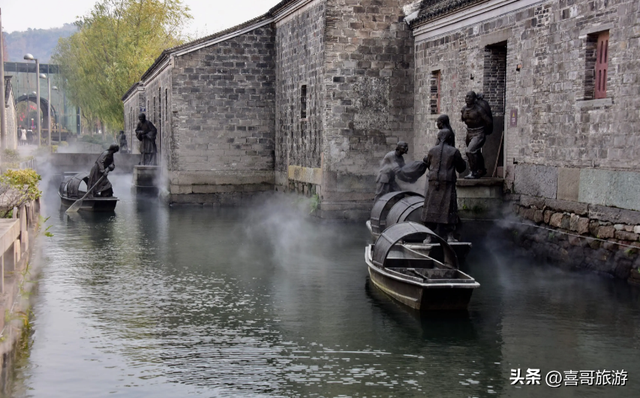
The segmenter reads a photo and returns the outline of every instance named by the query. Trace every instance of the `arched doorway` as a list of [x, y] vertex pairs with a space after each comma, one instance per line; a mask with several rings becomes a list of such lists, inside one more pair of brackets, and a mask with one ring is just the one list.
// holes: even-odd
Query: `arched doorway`
[[[16, 108], [18, 128], [24, 128], [28, 130], [32, 130], [35, 135], [37, 135], [37, 99], [35, 94], [26, 94], [16, 98]], [[49, 103], [47, 99], [40, 97], [41, 121], [41, 129], [44, 139], [48, 134], [49, 125], [47, 125], [48, 117], [48, 111]], [[51, 105], [51, 122], [53, 126], [58, 123], [56, 109]]]

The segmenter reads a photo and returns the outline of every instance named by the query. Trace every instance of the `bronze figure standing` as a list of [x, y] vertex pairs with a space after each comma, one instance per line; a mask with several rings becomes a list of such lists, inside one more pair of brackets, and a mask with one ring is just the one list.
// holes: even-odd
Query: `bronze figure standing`
[[469, 163], [470, 173], [466, 178], [476, 179], [483, 177], [487, 173], [481, 149], [486, 140], [486, 135], [491, 134], [493, 127], [493, 121], [491, 111], [489, 105], [483, 100], [479, 100], [475, 92], [471, 91], [466, 94], [465, 99], [466, 106], [462, 108], [461, 115], [461, 120], [466, 124], [467, 128], [466, 144], [467, 146], [466, 153]]
[[429, 170], [427, 175], [428, 181], [423, 210], [422, 220], [426, 226], [449, 241], [455, 241], [454, 233], [459, 221], [457, 205], [456, 183], [457, 179], [456, 170], [459, 174], [466, 169], [466, 164], [459, 150], [454, 147], [454, 132], [444, 126], [450, 126], [448, 115], [442, 115], [437, 119], [438, 133], [437, 145], [429, 150], [428, 154], [423, 160]]
[[142, 156], [141, 161], [141, 165], [156, 165], [157, 163], [156, 157], [157, 149], [155, 139], [156, 141], [157, 130], [150, 120], [146, 120], [146, 116], [144, 113], [140, 113], [139, 118], [139, 122], [136, 128], [136, 136], [139, 141], [141, 141], [141, 146], [140, 148]]

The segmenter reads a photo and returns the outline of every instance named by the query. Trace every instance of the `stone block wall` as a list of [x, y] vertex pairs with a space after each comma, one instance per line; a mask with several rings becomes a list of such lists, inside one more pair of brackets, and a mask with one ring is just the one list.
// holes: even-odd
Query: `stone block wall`
[[276, 158], [275, 168], [277, 189], [288, 189], [305, 194], [319, 193], [319, 184], [315, 184], [310, 181], [303, 181], [294, 174], [289, 179], [289, 167], [301, 167], [320, 170], [322, 145], [324, 105], [324, 82], [323, 78], [325, 49], [325, 20], [326, 0], [315, 1], [276, 24], [276, 146], [275, 150]]
[[[628, 0], [614, 1], [561, 0], [557, 1], [505, 3], [490, 12], [481, 12], [472, 17], [473, 7], [442, 17], [430, 25], [415, 26], [416, 82], [415, 147], [428, 146], [435, 140], [434, 116], [430, 111], [433, 71], [440, 71], [440, 111], [450, 115], [458, 147], [464, 148], [465, 127], [459, 116], [466, 91], [491, 91], [502, 69], [491, 57], [505, 57], [494, 50], [506, 43], [504, 103], [501, 103], [502, 88], [485, 96], [504, 125], [506, 169], [505, 190], [514, 194], [514, 213], [532, 227], [513, 228], [515, 239], [541, 257], [571, 267], [594, 270], [629, 279], [637, 278], [640, 223], [640, 195], [636, 195], [640, 176], [639, 137], [637, 127], [640, 121], [638, 89], [640, 68], [640, 10], [635, 2]], [[607, 94], [605, 99], [593, 99], [593, 88], [594, 34], [609, 31]], [[453, 21], [465, 12], [467, 18]]]
[[599, 205], [521, 195], [513, 204], [514, 213], [532, 224], [531, 228], [525, 225], [511, 226], [514, 239], [523, 246], [532, 250], [534, 254], [547, 261], [575, 269], [588, 270], [611, 275], [635, 283], [640, 283], [640, 212], [631, 210], [619, 209]]
[[[507, 99], [509, 106], [519, 110], [518, 126], [509, 130], [508, 158], [514, 158], [520, 162], [542, 164], [563, 167], [597, 167], [613, 169], [638, 169], [640, 160], [635, 154], [640, 146], [636, 131], [640, 116], [637, 111], [640, 101], [637, 95], [640, 47], [640, 32], [637, 27], [640, 11], [634, 1], [607, 2], [603, 1], [560, 1], [546, 3], [517, 12], [509, 17], [522, 31], [521, 40], [514, 41], [514, 46], [509, 48], [514, 62], [522, 65], [521, 71], [509, 74]], [[589, 34], [609, 29], [610, 34], [608, 64], [607, 98], [602, 100], [590, 100], [585, 83], [592, 71], [586, 69], [590, 47]]]
[[[485, 47], [507, 41], [507, 89], [505, 106], [507, 113], [514, 108], [519, 113], [516, 126], [506, 125], [507, 164], [515, 162], [566, 167], [598, 167], [616, 169], [632, 169], [640, 167], [640, 158], [635, 155], [640, 144], [636, 130], [640, 117], [638, 110], [640, 99], [637, 95], [640, 47], [640, 34], [637, 23], [640, 13], [636, 3], [630, 0], [613, 2], [577, 0], [538, 3], [428, 38], [416, 35], [416, 147], [432, 142], [435, 132], [429, 110], [428, 83], [433, 70], [441, 70], [442, 112], [452, 115], [453, 128], [458, 132], [457, 139], [460, 145], [464, 137], [464, 126], [458, 115], [467, 90], [483, 90]], [[585, 98], [585, 80], [590, 34], [606, 30], [610, 32], [607, 99], [591, 100]]]
[[375, 191], [375, 181], [380, 161], [387, 152], [394, 149], [398, 140], [413, 142], [413, 68], [414, 64], [413, 41], [410, 30], [404, 21], [403, 7], [410, 1], [396, 0], [331, 0], [327, 2], [324, 84], [325, 88], [323, 154], [323, 183], [321, 195], [321, 208], [324, 217], [350, 217], [354, 215], [353, 210], [368, 214]]
[[[171, 156], [169, 168], [170, 192], [170, 201], [210, 203], [220, 203], [220, 196], [229, 196], [234, 193], [273, 189], [274, 178], [275, 100], [275, 33], [272, 25], [266, 25], [211, 45], [175, 57], [172, 73], [171, 112]], [[223, 175], [226, 182], [220, 182]]]

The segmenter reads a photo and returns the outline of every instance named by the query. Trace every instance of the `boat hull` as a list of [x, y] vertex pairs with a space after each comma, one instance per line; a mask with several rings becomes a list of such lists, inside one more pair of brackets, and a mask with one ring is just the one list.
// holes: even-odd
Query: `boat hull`
[[[113, 212], [115, 208], [118, 201], [116, 197], [101, 198], [97, 197], [98, 198], [88, 198], [83, 200], [79, 211], [96, 212]], [[78, 198], [69, 198], [60, 196], [62, 205], [66, 207], [70, 206], [78, 200]]]
[[474, 289], [480, 286], [472, 278], [458, 270], [455, 271], [472, 281], [466, 280], [462, 283], [451, 282], [441, 283], [418, 282], [416, 278], [406, 277], [392, 270], [374, 265], [371, 259], [371, 245], [365, 249], [365, 258], [368, 268], [370, 279], [375, 286], [394, 299], [416, 310], [423, 311], [458, 311], [467, 309]]

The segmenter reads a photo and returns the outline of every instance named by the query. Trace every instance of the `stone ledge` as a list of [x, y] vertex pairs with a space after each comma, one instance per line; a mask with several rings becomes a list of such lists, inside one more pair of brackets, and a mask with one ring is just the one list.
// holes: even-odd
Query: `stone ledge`
[[274, 187], [272, 184], [264, 183], [258, 183], [256, 184], [201, 184], [183, 185], [171, 184], [169, 187], [169, 192], [173, 195], [209, 194], [220, 193], [245, 192], [264, 191], [272, 191]]
[[456, 186], [463, 187], [486, 186], [502, 186], [504, 183], [504, 179], [500, 178], [491, 177], [491, 178], [467, 179], [463, 178], [459, 178], [456, 183]]
[[588, 213], [590, 218], [613, 223], [620, 223], [640, 225], [640, 211], [629, 210], [625, 209], [615, 208], [599, 205], [589, 205], [589, 209]]
[[602, 98], [604, 99], [581, 100], [576, 101], [575, 106], [578, 110], [579, 109], [600, 108], [605, 106], [609, 106], [613, 105], [613, 98]]
[[168, 203], [179, 205], [196, 204], [218, 206], [222, 205], [237, 206], [247, 203], [262, 195], [271, 195], [272, 192], [257, 191], [253, 192], [224, 192], [216, 193], [184, 194], [180, 195], [172, 194], [168, 195]]
[[545, 204], [549, 207], [553, 209], [570, 213], [574, 213], [580, 215], [587, 215], [588, 211], [588, 204], [584, 203], [553, 199], [546, 199]]
[[322, 185], [322, 169], [291, 165], [289, 165], [288, 170], [288, 179], [296, 181], [318, 185]]
[[190, 171], [186, 172], [170, 172], [169, 177], [171, 185], [219, 185], [230, 184], [234, 185], [253, 184], [258, 184], [265, 183], [274, 185], [275, 181], [275, 176], [274, 171], [254, 171], [250, 172], [218, 171]]

